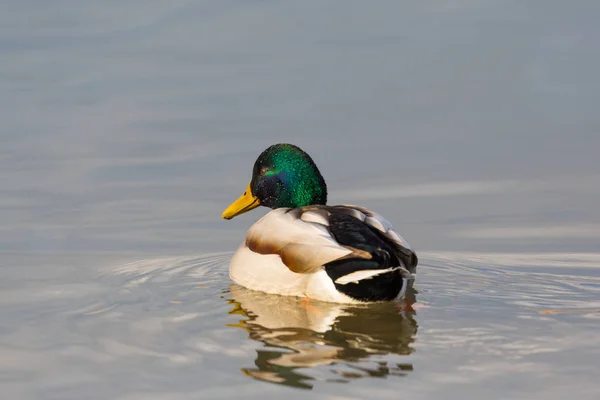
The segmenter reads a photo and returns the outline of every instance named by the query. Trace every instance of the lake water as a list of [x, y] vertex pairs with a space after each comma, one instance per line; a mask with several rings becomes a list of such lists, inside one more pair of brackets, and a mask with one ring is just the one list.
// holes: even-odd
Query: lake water
[[[0, 26], [0, 388], [3, 399], [114, 399], [323, 398], [332, 400], [375, 398], [600, 399], [600, 165], [600, 78], [600, 7], [596, 1], [349, 1], [118, 1], [3, 1]], [[315, 303], [309, 310], [295, 299], [263, 295], [230, 284], [226, 264], [250, 225], [267, 211], [261, 208], [230, 221], [221, 220], [221, 211], [246, 188], [254, 159], [268, 144], [294, 142], [312, 155], [328, 183], [331, 203], [361, 204], [387, 217], [421, 257], [411, 302], [358, 307]]]

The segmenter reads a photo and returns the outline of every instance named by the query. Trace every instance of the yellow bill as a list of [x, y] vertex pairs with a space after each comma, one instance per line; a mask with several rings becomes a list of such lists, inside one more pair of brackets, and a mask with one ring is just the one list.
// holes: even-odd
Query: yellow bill
[[235, 201], [223, 212], [222, 217], [225, 219], [230, 219], [236, 216], [244, 213], [258, 207], [260, 203], [259, 199], [254, 196], [251, 191], [250, 182], [247, 188], [243, 195], [241, 196]]

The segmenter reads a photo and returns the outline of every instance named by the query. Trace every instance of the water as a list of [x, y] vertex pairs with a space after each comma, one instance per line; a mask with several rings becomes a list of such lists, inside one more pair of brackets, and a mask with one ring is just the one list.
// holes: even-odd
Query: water
[[[220, 2], [160, 1], [32, 2], [4, 2], [0, 20], [0, 220], [0, 389], [5, 397], [30, 399], [277, 398], [437, 398], [550, 399], [599, 397], [600, 235], [599, 103], [600, 8], [593, 2], [442, 1]], [[388, 218], [421, 256], [415, 291], [407, 302], [365, 307], [299, 303], [298, 299], [261, 295], [230, 284], [226, 264], [251, 223], [266, 212], [261, 209], [226, 222], [220, 212], [245, 189], [255, 157], [270, 144], [284, 141], [298, 144], [312, 155], [328, 183], [331, 203], [355, 203], [371, 208]]]

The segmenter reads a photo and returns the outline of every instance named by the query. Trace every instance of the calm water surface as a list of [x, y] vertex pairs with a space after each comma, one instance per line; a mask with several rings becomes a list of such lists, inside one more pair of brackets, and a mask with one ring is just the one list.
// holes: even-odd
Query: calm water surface
[[[209, 2], [140, 0], [94, 1], [3, 1], [0, 30], [0, 386], [3, 397], [30, 399], [98, 399], [303, 398], [309, 396], [331, 399], [395, 398], [592, 399], [600, 398], [600, 207], [600, 117], [596, 109], [600, 101], [600, 8], [596, 1], [421, 1], [417, 3], [392, 1], [257, 1]], [[250, 225], [267, 210], [257, 210], [228, 222], [219, 218], [223, 209], [245, 189], [255, 157], [272, 142], [297, 143], [312, 155], [329, 184], [330, 203], [357, 203], [384, 214], [419, 253], [421, 262], [414, 293], [402, 304], [347, 306], [313, 303], [307, 307], [295, 299], [260, 294], [230, 284], [226, 264]]]

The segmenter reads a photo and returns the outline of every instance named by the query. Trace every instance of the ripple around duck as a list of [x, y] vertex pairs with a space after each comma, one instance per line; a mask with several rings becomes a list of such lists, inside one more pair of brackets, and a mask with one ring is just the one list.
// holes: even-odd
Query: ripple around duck
[[497, 306], [521, 313], [535, 312], [543, 314], [575, 314], [590, 315], [600, 312], [600, 256], [594, 254], [574, 255], [556, 255], [556, 261], [546, 255], [537, 255], [467, 254], [462, 256], [454, 255], [433, 254], [426, 259], [427, 266], [422, 268], [419, 280], [422, 294], [433, 293], [442, 298], [451, 298], [463, 306], [471, 304], [478, 308], [484, 303], [490, 306]]
[[[592, 266], [595, 258], [588, 256], [578, 259], [573, 256], [558, 258], [555, 265], [549, 257], [490, 255], [423, 254], [412, 300], [400, 303], [353, 306], [301, 301], [296, 298], [269, 295], [245, 289], [229, 282], [226, 265], [231, 253], [220, 253], [197, 257], [178, 257], [135, 261], [112, 269], [106, 279], [120, 279], [109, 296], [115, 301], [111, 306], [95, 311], [123, 317], [127, 307], [142, 307], [150, 314], [145, 321], [137, 310], [137, 319], [129, 322], [129, 329], [144, 334], [146, 338], [170, 332], [167, 342], [170, 351], [157, 352], [155, 342], [148, 343], [146, 349], [140, 343], [108, 342], [107, 349], [121, 355], [130, 353], [139, 356], [164, 358], [169, 362], [188, 363], [222, 363], [225, 358], [238, 367], [244, 375], [262, 381], [308, 389], [321, 382], [350, 383], [357, 380], [410, 375], [420, 365], [414, 361], [447, 354], [478, 352], [486, 361], [521, 362], [537, 355], [581, 351], [592, 339], [586, 329], [577, 330], [577, 338], [567, 334], [558, 342], [552, 332], [566, 332], [571, 324], [592, 323], [600, 308], [600, 275]], [[470, 362], [446, 373], [445, 380], [457, 380], [456, 371], [470, 370]], [[239, 339], [240, 332], [246, 332], [247, 340]], [[518, 367], [528, 371], [529, 363]], [[550, 331], [545, 331], [550, 323], [554, 323]]]
[[85, 315], [96, 315], [113, 310], [114, 311], [135, 304], [145, 307], [159, 308], [174, 304], [195, 303], [209, 301], [216, 294], [220, 294], [228, 275], [227, 263], [230, 253], [216, 253], [200, 256], [178, 257], [166, 257], [138, 260], [120, 265], [103, 268], [95, 279], [103, 284], [106, 290], [102, 296], [98, 296], [93, 303], [89, 304], [76, 311]]
[[[599, 255], [557, 255], [556, 261], [547, 255], [457, 254], [425, 254], [415, 287], [418, 291], [416, 308], [421, 327], [416, 343], [415, 369], [419, 367], [419, 359], [431, 365], [445, 365], [447, 369], [430, 368], [429, 374], [431, 381], [445, 384], [468, 383], [485, 383], [514, 387], [515, 394], [523, 398], [523, 385], [528, 386], [537, 399], [542, 391], [553, 398], [562, 393], [577, 392], [581, 384], [596, 387], [594, 378], [599, 372], [597, 361], [600, 340], [596, 333], [600, 310], [600, 261]], [[571, 382], [556, 380], [556, 376], [571, 376]]]
[[[191, 392], [226, 386], [225, 391], [247, 386], [248, 379], [305, 389], [337, 387], [332, 393], [353, 395], [353, 388], [361, 388], [367, 381], [378, 380], [376, 392], [403, 382], [437, 382], [433, 385], [420, 386], [443, 392], [445, 385], [480, 381], [517, 382], [528, 380], [539, 387], [553, 387], [552, 374], [569, 373], [575, 385], [593, 382], [598, 371], [595, 359], [600, 343], [596, 333], [600, 307], [600, 269], [593, 268], [591, 256], [579, 262], [571, 255], [571, 267], [553, 265], [547, 257], [504, 258], [493, 255], [422, 254], [415, 289], [405, 302], [367, 305], [340, 305], [269, 295], [240, 287], [229, 282], [227, 264], [232, 253], [218, 253], [199, 256], [169, 257], [141, 260], [96, 269], [93, 277], [63, 276], [39, 305], [33, 310], [29, 302], [10, 298], [12, 307], [25, 317], [20, 327], [0, 332], [5, 354], [24, 361], [13, 377], [25, 380], [32, 373], [48, 372], [50, 364], [62, 372], [71, 371], [72, 385], [93, 380], [107, 397], [132, 386], [127, 376], [134, 369], [148, 387], [175, 388], [185, 386]], [[51, 387], [57, 377], [50, 374], [39, 385]], [[414, 386], [402, 386], [409, 394]]]
[[[412, 365], [405, 359], [415, 350], [411, 347], [418, 327], [411, 310], [404, 310], [400, 304], [380, 304], [368, 306], [350, 306], [317, 302], [305, 303], [298, 298], [269, 295], [249, 290], [230, 283], [226, 264], [231, 254], [225, 253], [196, 257], [181, 257], [141, 260], [108, 269], [101, 277], [113, 287], [104, 304], [95, 304], [81, 311], [83, 315], [95, 317], [96, 321], [92, 326], [79, 328], [96, 335], [116, 320], [122, 328], [124, 321], [129, 329], [144, 335], [144, 341], [127, 339], [125, 335], [117, 343], [111, 337], [106, 345], [110, 352], [125, 353], [140, 356], [151, 356], [195, 363], [206, 359], [208, 354], [229, 358], [244, 356], [245, 362], [236, 361], [244, 375], [260, 380], [302, 388], [312, 388], [314, 379], [332, 382], [349, 382], [356, 379], [391, 376], [404, 376], [412, 370]], [[179, 342], [179, 350], [159, 354], [150, 342], [146, 348], [140, 344], [166, 329], [171, 332], [167, 343]], [[149, 311], [148, 319], [142, 319], [138, 309], [135, 321], [126, 320], [127, 310], [141, 307]], [[248, 338], [240, 343], [239, 336], [244, 331]], [[255, 355], [248, 357], [247, 350], [251, 348]], [[225, 339], [233, 335], [239, 339], [232, 341]]]

